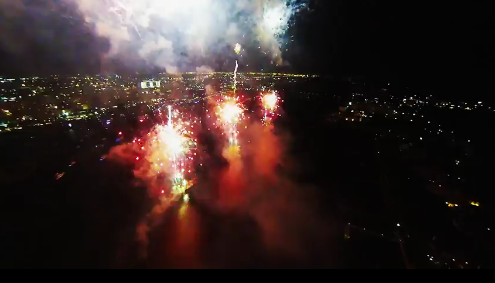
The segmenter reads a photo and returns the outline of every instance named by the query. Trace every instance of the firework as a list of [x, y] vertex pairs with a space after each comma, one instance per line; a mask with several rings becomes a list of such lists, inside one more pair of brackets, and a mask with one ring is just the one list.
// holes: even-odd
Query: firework
[[[145, 176], [155, 176], [157, 180], [164, 182], [157, 185], [160, 194], [165, 195], [169, 194], [175, 196], [184, 194], [186, 190], [193, 185], [194, 178], [193, 165], [196, 147], [197, 145], [193, 130], [196, 121], [187, 120], [185, 115], [178, 111], [173, 111], [169, 105], [168, 110], [169, 112], [168, 123], [157, 125], [147, 136], [146, 140], [137, 139], [138, 146], [144, 154], [144, 159], [148, 166], [141, 166], [148, 171]], [[139, 162], [142, 158], [138, 157], [135, 160]]]
[[263, 116], [263, 121], [265, 124], [270, 122], [276, 115], [278, 115], [277, 111], [279, 106], [279, 100], [280, 100], [276, 92], [269, 92], [271, 93], [262, 94], [261, 96], [261, 100], [263, 108], [264, 115]]
[[229, 124], [237, 124], [239, 121], [240, 117], [242, 113], [242, 109], [240, 105], [234, 100], [229, 99], [221, 106], [220, 107], [220, 113], [222, 122]]
[[244, 111], [243, 106], [239, 103], [237, 99], [227, 98], [225, 100], [220, 102], [217, 109], [217, 115], [219, 124], [223, 126], [225, 132], [228, 137], [230, 146], [239, 144], [237, 138], [239, 133], [238, 126], [244, 116]]
[[237, 88], [237, 75], [239, 64], [238, 66], [238, 62], [236, 59], [236, 63], [234, 73], [234, 83], [233, 87], [234, 91], [234, 95], [236, 94]]
[[242, 49], [241, 43], [240, 45], [238, 42], [235, 46], [234, 50], [237, 55], [240, 54], [240, 53]]
[[263, 102], [263, 106], [266, 110], [271, 111], [275, 111], [278, 106], [278, 99], [279, 99], [276, 93], [275, 92], [271, 92], [273, 93], [265, 94], [262, 98]]

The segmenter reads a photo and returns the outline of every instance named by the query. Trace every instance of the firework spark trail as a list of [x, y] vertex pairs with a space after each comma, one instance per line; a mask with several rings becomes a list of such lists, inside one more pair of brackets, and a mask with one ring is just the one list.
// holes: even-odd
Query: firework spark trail
[[[217, 111], [218, 123], [223, 126], [224, 132], [228, 137], [229, 147], [237, 147], [239, 144], [237, 138], [239, 133], [238, 129], [238, 125], [243, 117], [244, 109], [242, 105], [238, 103], [237, 90], [237, 77], [239, 65], [237, 59], [233, 75], [234, 80], [233, 85], [233, 97], [229, 97], [228, 95], [225, 95], [223, 101], [219, 102]], [[236, 46], [234, 50], [236, 54], [239, 54], [241, 48], [240, 44], [236, 44]]]
[[[109, 10], [109, 12], [114, 13], [119, 19], [122, 24], [129, 22], [129, 25], [133, 28], [141, 40], [142, 38], [141, 34], [136, 24], [134, 23], [132, 18], [133, 16], [132, 10], [131, 10], [125, 5], [120, 1], [116, 0], [115, 1], [115, 6], [111, 6]], [[122, 15], [124, 13], [125, 17]]]
[[172, 118], [173, 120], [172, 113], [172, 106], [169, 105], [168, 108], [168, 123], [169, 127], [172, 127]]
[[233, 85], [234, 91], [234, 97], [236, 96], [237, 86], [237, 73], [239, 65], [238, 66], [238, 62], [236, 59], [236, 63], [234, 73], [234, 87]]
[[[235, 61], [234, 78], [234, 87], [233, 85], [234, 93], [234, 98], [236, 98], [237, 86], [237, 75], [239, 66], [238, 61], [238, 60]], [[240, 54], [242, 47], [239, 43], [236, 43], [234, 50], [234, 52], [238, 55]]]

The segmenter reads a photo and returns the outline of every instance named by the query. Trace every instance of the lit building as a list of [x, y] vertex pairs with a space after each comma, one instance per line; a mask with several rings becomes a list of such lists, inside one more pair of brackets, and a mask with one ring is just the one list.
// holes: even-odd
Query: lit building
[[155, 89], [160, 88], [161, 84], [161, 82], [159, 81], [145, 81], [141, 82], [141, 89]]

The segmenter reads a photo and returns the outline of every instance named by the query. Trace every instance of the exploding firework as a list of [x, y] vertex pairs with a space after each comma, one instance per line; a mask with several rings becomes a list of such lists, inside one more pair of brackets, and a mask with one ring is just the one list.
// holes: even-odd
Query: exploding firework
[[278, 106], [278, 97], [275, 92], [271, 92], [273, 93], [266, 94], [262, 97], [263, 103], [264, 108], [269, 111], [275, 111]]
[[217, 113], [218, 123], [223, 126], [224, 132], [227, 135], [230, 145], [238, 145], [238, 141], [237, 138], [239, 133], [238, 126], [241, 121], [244, 117], [244, 110], [243, 105], [239, 103], [237, 99], [230, 98], [226, 98], [224, 101], [220, 101], [217, 108]]
[[279, 106], [279, 100], [280, 100], [276, 92], [269, 92], [271, 93], [262, 94], [261, 96], [261, 100], [263, 108], [264, 115], [263, 116], [263, 122], [266, 124], [270, 123], [273, 118], [277, 115], [278, 115], [277, 111]]
[[193, 185], [194, 179], [193, 162], [196, 155], [195, 151], [197, 146], [194, 136], [194, 125], [196, 121], [185, 120], [185, 115], [178, 111], [173, 111], [170, 106], [168, 109], [169, 113], [168, 123], [165, 125], [161, 124], [156, 126], [147, 136], [146, 140], [139, 139], [133, 142], [138, 144], [143, 153], [143, 157], [136, 157], [136, 162], [146, 162], [148, 166], [141, 166], [146, 172], [146, 176], [156, 176], [156, 182], [164, 182], [157, 185], [158, 193], [165, 196], [169, 195], [173, 196], [182, 195]]
[[240, 53], [242, 49], [242, 48], [241, 44], [237, 43], [235, 46], [234, 50], [236, 54], [240, 54]]

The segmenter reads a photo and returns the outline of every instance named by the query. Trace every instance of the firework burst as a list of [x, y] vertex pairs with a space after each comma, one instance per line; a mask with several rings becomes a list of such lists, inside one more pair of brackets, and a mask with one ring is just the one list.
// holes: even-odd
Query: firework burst
[[159, 183], [156, 187], [160, 195], [167, 196], [175, 196], [182, 195], [194, 184], [194, 173], [193, 166], [196, 153], [197, 144], [194, 135], [194, 125], [198, 121], [194, 120], [188, 120], [186, 116], [177, 110], [173, 111], [169, 106], [169, 116], [167, 124], [160, 124], [156, 126], [147, 134], [146, 139], [135, 140], [134, 143], [138, 144], [142, 152], [142, 156], [135, 157], [137, 162], [145, 162], [146, 166], [139, 166], [145, 170], [147, 176], [156, 176], [155, 181]]
[[222, 125], [225, 134], [227, 135], [230, 145], [238, 146], [238, 136], [239, 132], [238, 127], [240, 123], [244, 117], [244, 110], [243, 105], [238, 102], [238, 99], [229, 98], [225, 98], [224, 100], [219, 102], [217, 109], [217, 116], [219, 125]]
[[275, 93], [274, 91], [269, 93], [261, 94], [261, 100], [263, 108], [263, 123], [266, 124], [270, 124], [274, 117], [278, 116], [279, 115], [277, 112], [279, 107], [279, 103], [280, 99], [276, 92]]

